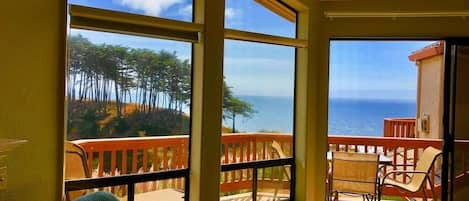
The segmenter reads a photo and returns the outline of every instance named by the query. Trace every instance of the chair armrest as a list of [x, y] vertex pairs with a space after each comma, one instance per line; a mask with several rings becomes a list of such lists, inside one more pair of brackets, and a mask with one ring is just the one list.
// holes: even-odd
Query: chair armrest
[[[389, 165], [383, 165], [378, 168], [378, 170], [379, 172], [384, 170], [385, 168], [389, 166], [398, 167], [406, 167], [415, 166], [412, 164], [393, 164]], [[401, 173], [395, 173], [397, 174], [401, 174], [405, 172], [399, 172]]]
[[405, 173], [418, 174], [423, 174], [427, 175], [429, 173], [427, 172], [418, 171], [404, 170], [393, 170], [395, 171], [391, 171], [385, 174], [382, 179], [381, 184], [384, 184], [385, 179], [391, 175], [394, 174], [401, 174]]

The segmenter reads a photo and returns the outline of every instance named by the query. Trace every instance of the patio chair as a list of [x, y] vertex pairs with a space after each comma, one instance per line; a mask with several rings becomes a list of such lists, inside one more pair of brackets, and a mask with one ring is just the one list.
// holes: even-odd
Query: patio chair
[[[90, 178], [91, 176], [87, 166], [86, 153], [82, 147], [74, 143], [65, 140], [65, 180], [76, 179], [86, 178]], [[66, 200], [69, 201], [76, 199], [76, 198], [84, 195], [88, 192], [85, 189], [80, 191], [66, 192]]]
[[[274, 192], [273, 199], [271, 200], [277, 200], [278, 192], [279, 188], [281, 188], [281, 182], [280, 182], [283, 178], [283, 174], [285, 174], [289, 182], [291, 182], [291, 172], [290, 167], [285, 167], [287, 166], [283, 167], [283, 172], [284, 173], [282, 174], [279, 174], [279, 178], [280, 185], [276, 188]], [[280, 144], [277, 141], [273, 140], [272, 145], [273, 150], [279, 157], [280, 158], [288, 158], [288, 156], [284, 153], [282, 148]]]
[[[381, 181], [379, 192], [379, 199], [381, 199], [382, 192], [384, 186], [392, 186], [408, 192], [415, 193], [422, 190], [425, 200], [427, 200], [425, 189], [426, 180], [428, 182], [432, 192], [432, 198], [434, 201], [437, 197], [435, 192], [434, 185], [430, 178], [430, 172], [437, 158], [442, 154], [442, 151], [430, 146], [423, 151], [422, 155], [416, 165], [414, 170], [397, 170], [391, 171], [384, 175]], [[388, 178], [393, 174], [404, 174], [404, 173], [410, 176], [410, 182], [404, 183]]]
[[339, 193], [356, 194], [361, 195], [364, 200], [376, 200], [378, 192], [378, 177], [379, 155], [375, 154], [340, 152], [332, 152], [331, 172], [329, 180], [329, 187], [330, 191], [328, 196], [328, 200], [338, 200]]
[[[272, 143], [272, 147], [276, 153], [279, 157], [280, 158], [288, 158], [288, 157], [283, 151], [280, 144], [276, 141], [274, 140]], [[289, 167], [285, 167], [284, 170], [284, 172], [290, 182], [291, 179], [291, 172]]]
[[[86, 178], [90, 178], [92, 176], [88, 170], [86, 154], [85, 150], [79, 145], [65, 140], [65, 180]], [[99, 191], [90, 193], [86, 190], [78, 190], [80, 191], [66, 192], [65, 195], [67, 201], [118, 201], [118, 198], [111, 193]]]

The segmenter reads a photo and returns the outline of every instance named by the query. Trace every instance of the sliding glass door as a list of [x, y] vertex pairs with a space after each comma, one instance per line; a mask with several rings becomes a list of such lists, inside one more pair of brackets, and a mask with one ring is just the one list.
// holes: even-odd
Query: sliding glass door
[[445, 141], [443, 150], [444, 150], [443, 168], [442, 181], [449, 179], [450, 182], [442, 182], [442, 200], [461, 201], [466, 200], [469, 193], [469, 39], [463, 40], [460, 39], [456, 40], [448, 40], [446, 44], [445, 53], [445, 91], [444, 100], [445, 113], [443, 122], [444, 126], [444, 135]]

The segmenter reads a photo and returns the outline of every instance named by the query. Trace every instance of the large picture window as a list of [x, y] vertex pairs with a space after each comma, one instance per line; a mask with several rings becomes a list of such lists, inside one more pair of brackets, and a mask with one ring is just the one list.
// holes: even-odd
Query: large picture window
[[[67, 98], [67, 131], [65, 147], [65, 184], [67, 200], [73, 200], [80, 197], [97, 195], [96, 191], [107, 191], [122, 200], [139, 200], [145, 198], [154, 198], [163, 195], [175, 199], [184, 197], [188, 186], [187, 180], [189, 175], [189, 153], [191, 116], [192, 70], [192, 42], [197, 39], [197, 30], [191, 32], [185, 28], [176, 28], [182, 24], [193, 25], [189, 23], [174, 21], [147, 16], [140, 16], [135, 14], [151, 14], [147, 13], [134, 12], [137, 1], [70, 1], [81, 5], [70, 5], [70, 25], [68, 39]], [[147, 25], [148, 20], [162, 21], [157, 25]], [[163, 5], [157, 16], [168, 14]], [[114, 7], [116, 2], [122, 3], [121, 7]], [[108, 16], [115, 16], [111, 20]]]
[[[233, 195], [250, 197], [254, 200], [263, 197], [274, 199], [293, 199], [295, 178], [294, 155], [295, 81], [297, 49], [307, 47], [307, 41], [296, 39], [297, 12], [282, 1], [226, 1], [224, 28], [208, 22], [217, 13], [202, 9], [193, 9], [192, 5], [205, 6], [188, 0], [162, 1], [121, 0], [97, 1], [69, 0], [68, 51], [66, 121], [67, 130], [65, 146], [65, 195], [67, 200], [73, 200], [80, 197], [104, 194], [131, 201], [164, 197], [185, 200], [206, 198], [206, 191], [201, 189], [202, 185], [214, 186], [220, 184], [220, 200], [229, 200]], [[205, 178], [206, 169], [221, 168], [220, 179]], [[223, 105], [207, 109], [206, 103], [216, 103], [217, 99], [223, 99]], [[214, 119], [222, 125], [221, 130], [213, 126]], [[219, 57], [207, 55], [205, 51], [219, 53]], [[220, 141], [211, 139], [212, 135], [222, 135]], [[221, 151], [206, 152], [220, 146]], [[219, 34], [219, 43], [214, 39], [213, 34]], [[194, 185], [195, 192], [189, 193], [189, 187]], [[215, 160], [220, 154], [221, 167]], [[220, 67], [215, 72], [208, 68]]]
[[[291, 186], [294, 182], [293, 164], [294, 146], [294, 111], [295, 89], [296, 47], [303, 45], [302, 41], [296, 39], [296, 12], [287, 7], [279, 10], [277, 6], [282, 4], [278, 1], [271, 1], [267, 2], [250, 0], [236, 1], [226, 0], [225, 11], [224, 80], [222, 135], [221, 139], [222, 165], [220, 192], [220, 200], [229, 200], [236, 198], [257, 200], [261, 199], [284, 200], [290, 200], [293, 193]], [[290, 15], [284, 15], [286, 10]]]

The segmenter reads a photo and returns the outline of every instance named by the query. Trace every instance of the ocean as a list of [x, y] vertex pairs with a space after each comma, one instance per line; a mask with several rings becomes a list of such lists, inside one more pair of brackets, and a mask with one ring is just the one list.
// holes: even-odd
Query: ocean
[[[416, 109], [416, 105], [415, 101], [407, 100], [378, 100], [356, 99], [334, 98], [329, 100], [328, 133], [332, 135], [350, 135], [373, 136], [383, 136], [383, 126], [384, 118], [407, 117], [415, 117]], [[293, 97], [247, 96], [239, 96], [239, 98], [252, 104], [254, 108], [257, 112], [250, 118], [236, 117], [236, 129], [242, 132], [273, 131], [292, 133], [293, 129]], [[231, 120], [224, 121], [224, 126], [231, 127]]]

